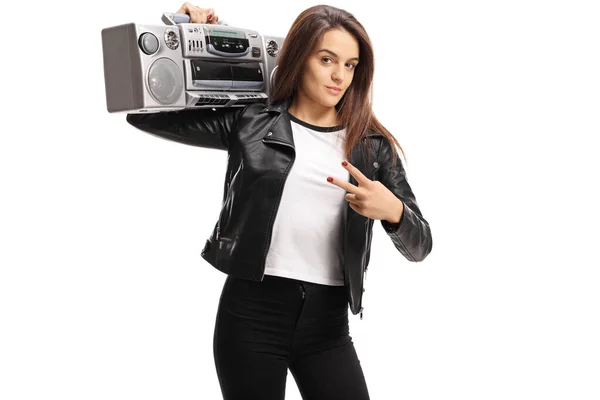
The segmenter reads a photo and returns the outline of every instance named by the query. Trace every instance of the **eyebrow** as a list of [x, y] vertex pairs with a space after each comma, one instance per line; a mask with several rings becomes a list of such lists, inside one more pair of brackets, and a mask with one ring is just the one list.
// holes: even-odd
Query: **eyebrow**
[[[317, 52], [326, 52], [332, 55], [337, 58], [339, 58], [339, 56], [332, 51], [327, 49], [322, 49]], [[351, 58], [347, 61], [356, 60], [358, 63], [359, 59], [358, 57], [355, 57]]]

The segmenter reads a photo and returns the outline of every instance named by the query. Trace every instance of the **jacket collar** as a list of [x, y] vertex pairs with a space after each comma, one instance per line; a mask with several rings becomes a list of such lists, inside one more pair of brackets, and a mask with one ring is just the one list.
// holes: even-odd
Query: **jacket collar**
[[[274, 112], [278, 114], [274, 119], [273, 123], [271, 123], [263, 137], [263, 142], [290, 147], [295, 150], [293, 135], [290, 119], [286, 112], [291, 102], [288, 100], [265, 107], [258, 113]], [[362, 172], [368, 176], [371, 177], [379, 167], [376, 161], [372, 166], [367, 163], [356, 145], [351, 152], [349, 161]], [[367, 137], [383, 137], [383, 135], [372, 131]], [[349, 182], [358, 185], [353, 176], [350, 176]]]

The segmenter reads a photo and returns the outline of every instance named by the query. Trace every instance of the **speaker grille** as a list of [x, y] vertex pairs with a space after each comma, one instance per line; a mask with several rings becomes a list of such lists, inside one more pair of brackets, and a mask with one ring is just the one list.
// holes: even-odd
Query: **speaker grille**
[[167, 58], [161, 58], [153, 62], [148, 71], [148, 85], [150, 93], [158, 103], [167, 105], [172, 104], [178, 100], [182, 94], [183, 90], [182, 74], [181, 71], [175, 62]]

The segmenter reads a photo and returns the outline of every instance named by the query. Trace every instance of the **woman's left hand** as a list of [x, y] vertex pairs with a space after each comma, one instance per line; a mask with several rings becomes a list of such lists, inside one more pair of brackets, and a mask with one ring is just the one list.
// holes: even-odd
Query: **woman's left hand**
[[345, 197], [352, 209], [363, 216], [373, 219], [380, 220], [385, 220], [391, 223], [398, 223], [402, 214], [404, 206], [402, 201], [395, 196], [392, 192], [379, 181], [372, 181], [362, 174], [358, 169], [348, 162], [344, 161], [342, 165], [356, 180], [359, 186], [356, 186], [347, 181], [343, 181], [336, 178], [328, 177], [327, 181], [343, 189], [348, 192]]

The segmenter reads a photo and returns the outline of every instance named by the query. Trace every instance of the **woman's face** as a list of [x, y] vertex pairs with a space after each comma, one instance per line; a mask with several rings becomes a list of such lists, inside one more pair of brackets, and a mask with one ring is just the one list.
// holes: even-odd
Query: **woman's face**
[[306, 61], [298, 91], [305, 97], [325, 107], [334, 107], [340, 100], [352, 82], [354, 71], [358, 63], [359, 51], [359, 45], [356, 39], [347, 31], [333, 28], [325, 33], [322, 40], [317, 46]]

